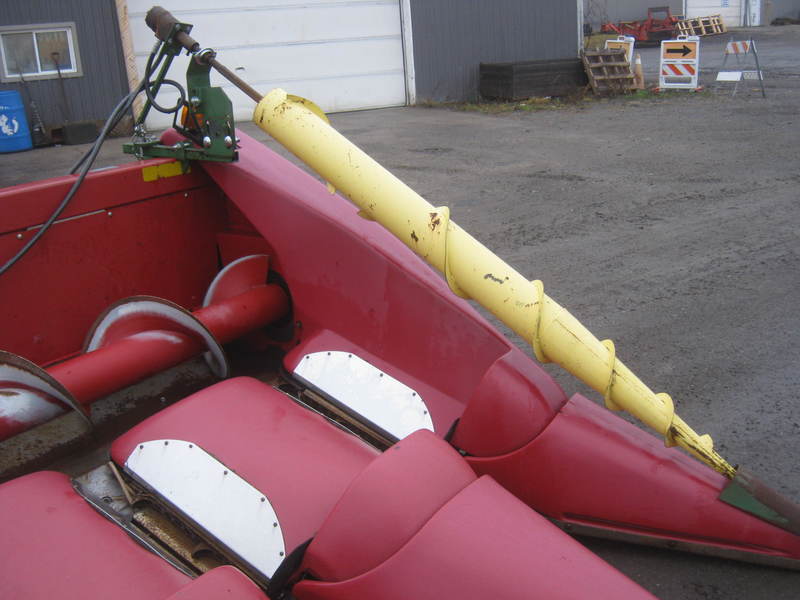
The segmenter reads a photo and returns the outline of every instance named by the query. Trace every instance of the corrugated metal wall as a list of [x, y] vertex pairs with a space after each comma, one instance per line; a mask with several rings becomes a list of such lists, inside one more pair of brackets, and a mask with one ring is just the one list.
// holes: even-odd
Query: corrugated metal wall
[[[0, 0], [0, 25], [25, 25], [42, 23], [75, 22], [83, 76], [66, 78], [63, 83], [69, 100], [72, 121], [87, 120], [104, 120], [120, 99], [128, 90], [114, 0]], [[60, 126], [63, 122], [62, 97], [58, 79], [27, 82], [30, 93], [37, 104], [43, 120], [47, 126]], [[19, 83], [0, 83], [0, 90], [13, 89], [23, 92]]]
[[673, 15], [679, 15], [683, 13], [683, 0], [583, 0], [585, 21], [592, 25], [594, 30], [598, 32], [602, 22], [608, 21], [613, 22], [642, 20], [646, 19], [648, 6], [669, 6]]
[[573, 0], [496, 0], [489, 2], [482, 0], [411, 0], [411, 15], [413, 35], [415, 76], [417, 101], [455, 101], [477, 99], [479, 63], [550, 59], [576, 57], [578, 50], [578, 3]]
[[768, 18], [772, 19], [781, 17], [800, 18], [800, 0], [771, 0], [771, 2], [768, 6]]

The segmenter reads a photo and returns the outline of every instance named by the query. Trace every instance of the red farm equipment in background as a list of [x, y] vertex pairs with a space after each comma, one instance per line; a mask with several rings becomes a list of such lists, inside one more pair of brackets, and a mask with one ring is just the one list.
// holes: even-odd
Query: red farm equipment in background
[[669, 6], [649, 7], [647, 19], [643, 21], [623, 21], [615, 24], [609, 22], [602, 25], [601, 29], [602, 33], [615, 33], [622, 35], [634, 37], [637, 42], [658, 42], [673, 37], [676, 24], [680, 21], [679, 17], [673, 16]]

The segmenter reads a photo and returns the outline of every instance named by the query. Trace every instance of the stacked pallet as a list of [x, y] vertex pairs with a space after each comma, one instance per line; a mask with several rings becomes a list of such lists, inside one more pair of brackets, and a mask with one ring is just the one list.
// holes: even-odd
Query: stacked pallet
[[535, 97], [557, 97], [573, 95], [588, 83], [580, 59], [567, 59], [536, 61], [526, 61], [503, 63], [481, 63], [479, 67], [479, 91], [482, 98], [505, 100], [519, 100]]
[[727, 28], [724, 23], [721, 15], [712, 15], [714, 16], [699, 17], [681, 20], [676, 23], [675, 30], [677, 34], [691, 36], [704, 36], [721, 34], [727, 32]]
[[636, 89], [636, 85], [630, 63], [627, 59], [624, 49], [593, 50], [585, 50], [582, 54], [582, 59], [585, 71], [592, 89], [596, 95], [609, 95], [624, 94]]

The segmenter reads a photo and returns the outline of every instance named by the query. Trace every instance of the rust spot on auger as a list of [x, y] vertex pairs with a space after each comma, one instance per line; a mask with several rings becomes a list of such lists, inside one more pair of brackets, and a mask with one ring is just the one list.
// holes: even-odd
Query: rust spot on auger
[[411, 233], [411, 239], [416, 243], [420, 242], [414, 230]]
[[484, 279], [486, 280], [490, 280], [494, 282], [498, 283], [502, 285], [504, 282], [504, 280], [500, 278], [496, 277], [492, 274], [488, 273], [484, 275]]
[[435, 212], [430, 213], [430, 224], [429, 226], [432, 231], [435, 231], [438, 226], [441, 225], [441, 217]]

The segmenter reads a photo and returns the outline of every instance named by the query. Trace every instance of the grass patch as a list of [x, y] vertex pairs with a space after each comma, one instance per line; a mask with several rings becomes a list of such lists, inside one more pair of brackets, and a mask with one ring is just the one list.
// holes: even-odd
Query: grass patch
[[714, 94], [708, 90], [697, 92], [690, 92], [683, 90], [665, 90], [657, 92], [652, 88], [637, 90], [630, 93], [610, 96], [596, 96], [590, 91], [565, 98], [536, 97], [518, 101], [443, 102], [429, 101], [421, 101], [415, 106], [496, 115], [523, 112], [531, 112], [561, 110], [571, 108], [587, 108], [598, 103], [621, 102], [621, 103], [634, 102], [662, 101], [684, 97], [712, 98]]
[[614, 33], [609, 34], [603, 33], [595, 33], [584, 37], [584, 49], [588, 50], [591, 49], [604, 49], [606, 40], [615, 40], [618, 38], [618, 34]]
[[429, 108], [444, 108], [457, 111], [470, 112], [477, 112], [487, 114], [499, 114], [515, 112], [531, 112], [545, 110], [555, 110], [562, 109], [575, 104], [579, 100], [545, 97], [536, 97], [518, 101], [492, 101], [470, 102], [446, 102], [424, 101], [416, 105]]

